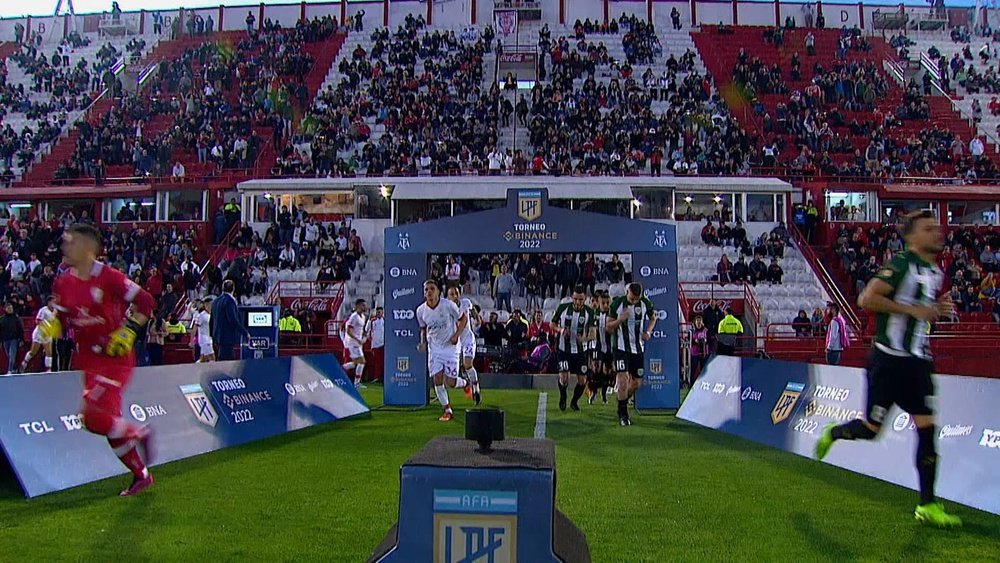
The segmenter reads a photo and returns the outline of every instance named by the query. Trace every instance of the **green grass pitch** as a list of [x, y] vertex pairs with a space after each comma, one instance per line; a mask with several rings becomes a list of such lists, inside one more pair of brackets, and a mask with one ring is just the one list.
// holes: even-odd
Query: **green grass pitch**
[[[948, 503], [967, 523], [961, 531], [939, 531], [919, 526], [912, 518], [917, 493], [695, 426], [668, 416], [635, 416], [632, 428], [617, 427], [614, 404], [585, 407], [582, 413], [559, 413], [554, 392], [549, 394], [547, 436], [557, 441], [558, 506], [587, 534], [594, 562], [753, 561], [1000, 561], [1000, 517]], [[156, 487], [136, 498], [122, 499], [115, 496], [128, 480], [123, 476], [28, 501], [22, 498], [11, 477], [0, 481], [0, 561], [284, 561], [363, 562], [397, 516], [398, 471], [402, 462], [435, 435], [463, 433], [462, 397], [455, 422], [437, 423], [438, 409], [431, 407], [417, 411], [375, 411], [371, 417], [332, 424], [156, 468]], [[532, 436], [539, 393], [535, 391], [486, 391], [487, 404], [507, 410], [507, 436]], [[370, 404], [380, 404], [381, 388], [365, 391]]]

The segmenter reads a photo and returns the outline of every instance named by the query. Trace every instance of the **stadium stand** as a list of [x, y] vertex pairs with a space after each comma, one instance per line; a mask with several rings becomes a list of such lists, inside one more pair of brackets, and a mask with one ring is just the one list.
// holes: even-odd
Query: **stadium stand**
[[896, 58], [893, 48], [880, 38], [863, 36], [859, 30], [786, 29], [754, 27], [733, 27], [723, 43], [717, 30], [704, 29], [693, 34], [709, 70], [718, 76], [733, 76], [733, 86], [725, 95], [731, 107], [742, 108], [734, 113], [749, 133], [760, 137], [761, 154], [755, 174], [804, 178], [816, 176], [841, 177], [844, 181], [871, 180], [891, 181], [904, 177], [944, 177], [971, 181], [996, 177], [994, 157], [984, 148], [976, 154], [948, 150], [954, 142], [972, 142], [974, 131], [944, 97], [926, 95], [914, 80], [899, 85], [882, 67], [884, 60]]

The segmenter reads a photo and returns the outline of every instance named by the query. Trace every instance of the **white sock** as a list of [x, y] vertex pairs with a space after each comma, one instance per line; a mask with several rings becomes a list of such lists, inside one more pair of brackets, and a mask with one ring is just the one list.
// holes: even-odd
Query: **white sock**
[[45, 369], [47, 370], [51, 370], [52, 366], [52, 358], [48, 356], [46, 356], [43, 361]]
[[348, 362], [342, 366], [345, 371], [345, 372], [349, 372], [350, 370], [354, 369], [355, 365], [353, 362]]
[[464, 388], [469, 383], [463, 378], [459, 377], [455, 379], [455, 388], [458, 389]]
[[446, 387], [442, 384], [443, 385], [435, 385], [435, 392], [439, 402], [446, 411], [450, 411], [450, 405], [449, 401]]
[[474, 367], [471, 367], [466, 370], [466, 374], [469, 380], [472, 384], [474, 391], [479, 392], [480, 390], [478, 377], [478, 373]]
[[365, 364], [359, 364], [355, 366], [355, 370], [356, 380], [359, 381], [361, 380], [365, 367]]

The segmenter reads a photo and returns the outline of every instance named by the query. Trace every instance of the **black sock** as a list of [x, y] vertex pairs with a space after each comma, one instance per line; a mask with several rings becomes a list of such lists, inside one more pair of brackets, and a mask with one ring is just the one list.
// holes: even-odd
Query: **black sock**
[[608, 387], [602, 385], [601, 390], [602, 399], [605, 403], [607, 399], [607, 393]]
[[585, 385], [583, 385], [578, 383], [575, 387], [572, 400], [572, 404], [576, 404], [583, 393], [585, 389]]
[[920, 498], [920, 504], [923, 505], [935, 502], [934, 490], [936, 475], [937, 457], [935, 443], [935, 426], [925, 428], [917, 428], [918, 442], [916, 453], [916, 465], [919, 478]]
[[567, 396], [567, 389], [568, 385], [566, 385], [559, 383], [560, 402], [565, 403]]
[[831, 432], [834, 440], [868, 440], [873, 439], [877, 434], [865, 424], [863, 420], [859, 419], [855, 419], [844, 424], [834, 427]]
[[618, 412], [620, 419], [628, 416], [627, 406], [628, 404], [627, 398], [626, 400], [618, 399]]

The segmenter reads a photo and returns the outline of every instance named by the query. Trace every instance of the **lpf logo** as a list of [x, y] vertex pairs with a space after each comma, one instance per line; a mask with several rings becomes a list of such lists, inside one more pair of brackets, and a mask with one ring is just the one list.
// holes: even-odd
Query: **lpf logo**
[[542, 200], [540, 191], [527, 191], [518, 193], [517, 202], [518, 217], [526, 221], [533, 221], [539, 218], [542, 212]]
[[502, 563], [512, 563], [517, 560], [517, 493], [512, 491], [470, 491], [434, 490], [434, 551], [433, 562], [438, 563], [474, 563], [479, 562]]

